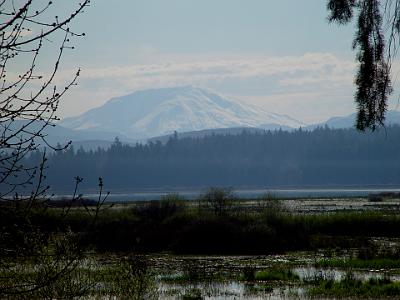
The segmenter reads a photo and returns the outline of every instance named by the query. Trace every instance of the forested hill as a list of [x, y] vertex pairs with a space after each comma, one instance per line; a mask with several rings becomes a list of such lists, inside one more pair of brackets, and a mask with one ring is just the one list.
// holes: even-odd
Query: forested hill
[[[337, 129], [319, 128], [312, 131], [297, 130], [293, 132], [279, 131], [267, 131], [263, 133], [250, 133], [245, 131], [238, 135], [213, 135], [200, 138], [180, 138], [176, 135], [165, 144], [160, 142], [131, 146], [121, 144], [118, 140], [107, 150], [88, 151], [69, 149], [63, 152], [57, 152], [49, 156], [48, 183], [55, 189], [70, 189], [73, 185], [73, 178], [78, 175], [84, 178], [82, 188], [95, 188], [99, 177], [103, 177], [108, 189], [169, 188], [194, 188], [212, 186], [257, 187], [318, 186], [336, 185], [340, 186], [353, 185], [400, 185], [400, 126], [393, 126], [373, 133], [361, 133], [351, 129]], [[35, 153], [30, 160], [39, 158], [39, 153]]]

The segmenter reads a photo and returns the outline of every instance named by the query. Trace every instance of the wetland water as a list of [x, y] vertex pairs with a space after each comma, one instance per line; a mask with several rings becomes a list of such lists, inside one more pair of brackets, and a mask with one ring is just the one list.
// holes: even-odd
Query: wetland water
[[[397, 194], [378, 200], [365, 197], [341, 198], [287, 198], [279, 202], [273, 197], [262, 200], [238, 200], [226, 214], [216, 215], [214, 210], [200, 207], [198, 201], [184, 201], [180, 211], [160, 210], [173, 208], [174, 199], [163, 202], [121, 202], [99, 215], [98, 223], [87, 236], [100, 251], [88, 254], [88, 264], [80, 263], [75, 277], [87, 280], [95, 299], [123, 298], [128, 291], [133, 294], [143, 292], [157, 297], [124, 297], [128, 299], [219, 299], [223, 300], [244, 299], [326, 299], [354, 297], [358, 299], [375, 298], [381, 295], [391, 299], [400, 295], [400, 240], [398, 236], [400, 200]], [[183, 253], [252, 253], [237, 251], [239, 244], [259, 250], [252, 256], [234, 255], [183, 255]], [[82, 212], [77, 208], [69, 221], [72, 227], [81, 230]], [[159, 247], [157, 252], [152, 250], [152, 243], [161, 241], [166, 237], [165, 246]], [[202, 245], [218, 250], [200, 252]], [[129, 239], [136, 242], [123, 249]], [[354, 225], [352, 234], [348, 234], [348, 227]], [[364, 231], [365, 225], [373, 231]], [[377, 226], [384, 231], [372, 230]], [[170, 212], [166, 216], [158, 212]], [[168, 203], [172, 206], [157, 206]], [[218, 233], [220, 228], [228, 228]], [[222, 234], [230, 236], [227, 240]], [[59, 208], [52, 208], [54, 213]], [[190, 249], [183, 252], [179, 249]], [[178, 236], [182, 239], [170, 238]]]
[[[309, 298], [308, 288], [318, 280], [328, 280], [341, 281], [350, 275], [349, 270], [337, 268], [323, 268], [316, 266], [316, 262], [326, 259], [326, 253], [294, 252], [284, 255], [246, 256], [155, 256], [151, 258], [158, 274], [158, 293], [162, 299], [222, 299], [226, 300], [241, 299], [300, 299]], [[366, 281], [373, 279], [386, 278], [392, 282], [400, 282], [399, 269], [376, 269], [366, 268], [351, 271], [352, 279]], [[244, 276], [250, 269], [255, 275], [254, 279]], [[313, 297], [313, 299], [324, 299], [324, 297]], [[282, 276], [282, 274], [293, 274], [289, 276]]]
[[[328, 244], [322, 249], [316, 248], [312, 251], [286, 252], [280, 255], [228, 256], [217, 256], [154, 254], [148, 256], [151, 277], [155, 279], [156, 292], [159, 299], [219, 299], [223, 300], [244, 299], [322, 299], [343, 298], [343, 290], [348, 293], [346, 297], [354, 297], [358, 299], [373, 298], [384, 288], [385, 298], [392, 293], [397, 297], [400, 293], [400, 265], [397, 261], [400, 253], [400, 241], [397, 235], [380, 237], [370, 236], [360, 237], [367, 248], [362, 250], [353, 244], [358, 236], [350, 237], [344, 247], [328, 246], [331, 240], [323, 235], [316, 235], [312, 241]], [[346, 210], [362, 212], [368, 210], [383, 210], [382, 217], [387, 211], [395, 215], [400, 211], [400, 201], [399, 196], [383, 198], [378, 201], [371, 201], [368, 197], [356, 196], [389, 191], [399, 193], [400, 189], [353, 189], [349, 190], [290, 190], [294, 197], [268, 190], [234, 191], [238, 198], [238, 207], [242, 213], [252, 213], [268, 208], [263, 201], [253, 200], [265, 193], [284, 198], [281, 202], [284, 213], [289, 212], [288, 216], [302, 214], [301, 218], [314, 215], [319, 216], [325, 213]], [[156, 200], [168, 193], [129, 194], [118, 195], [110, 201], [122, 201], [114, 207], [115, 211], [128, 207], [139, 207], [150, 203], [146, 202], [140, 203], [131, 200], [144, 200], [135, 196], [141, 195]], [[187, 199], [197, 199], [199, 192], [188, 194], [180, 191], [181, 196]], [[196, 207], [198, 201], [188, 201], [184, 203], [189, 210]], [[351, 295], [349, 284], [361, 287]], [[383, 254], [368, 258], [360, 258], [364, 252], [368, 254]], [[343, 265], [343, 260], [351, 263]], [[330, 191], [334, 194], [326, 196]]]
[[[241, 199], [253, 199], [261, 196], [265, 194], [271, 194], [279, 198], [326, 198], [365, 197], [371, 194], [377, 193], [388, 192], [400, 193], [400, 188], [396, 187], [385, 187], [381, 188], [326, 188], [310, 189], [306, 188], [302, 189], [234, 189], [234, 192], [237, 197]], [[182, 190], [134, 191], [124, 192], [111, 190], [111, 193], [108, 198], [109, 201], [129, 201], [152, 200], [158, 200], [168, 194], [177, 193], [184, 198], [190, 200], [196, 199], [207, 190]], [[95, 199], [99, 194], [93, 193], [84, 193], [85, 198], [91, 198]], [[55, 193], [57, 198], [71, 197], [73, 195], [61, 193]]]

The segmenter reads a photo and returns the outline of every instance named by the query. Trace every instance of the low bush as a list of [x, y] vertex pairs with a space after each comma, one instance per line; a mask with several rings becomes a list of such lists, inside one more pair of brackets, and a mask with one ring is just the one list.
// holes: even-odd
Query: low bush
[[[42, 232], [50, 233], [58, 230], [79, 233], [82, 242], [101, 251], [124, 251], [149, 252], [172, 251], [177, 253], [206, 254], [255, 254], [278, 253], [293, 250], [305, 250], [361, 247], [358, 258], [363, 259], [376, 258], [377, 249], [372, 249], [368, 243], [369, 237], [399, 237], [400, 227], [400, 216], [379, 212], [338, 212], [314, 215], [294, 215], [273, 205], [274, 209], [269, 208], [258, 212], [244, 210], [233, 213], [225, 208], [220, 212], [212, 207], [197, 209], [193, 202], [186, 202], [175, 195], [170, 195], [160, 201], [146, 202], [129, 207], [108, 209], [100, 213], [95, 223], [88, 218], [84, 208], [72, 208], [68, 215], [64, 216], [61, 209], [56, 208], [36, 211], [31, 219], [32, 224], [41, 228]], [[4, 224], [11, 223], [15, 217], [3, 213], [0, 223]], [[400, 257], [398, 250], [389, 256], [386, 252], [385, 257], [394, 259]]]

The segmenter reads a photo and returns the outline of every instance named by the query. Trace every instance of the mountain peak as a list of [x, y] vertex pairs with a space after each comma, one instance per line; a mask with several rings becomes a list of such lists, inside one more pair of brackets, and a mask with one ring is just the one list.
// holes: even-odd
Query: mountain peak
[[262, 109], [227, 98], [209, 90], [188, 85], [174, 87], [140, 90], [124, 96], [113, 98], [102, 106], [88, 111], [77, 117], [64, 119], [60, 125], [73, 129], [86, 129], [119, 132], [131, 138], [140, 139], [169, 134], [175, 131], [181, 132], [202, 130], [207, 129], [237, 127], [256, 127], [270, 125], [294, 128], [305, 125], [290, 117], [269, 112]]

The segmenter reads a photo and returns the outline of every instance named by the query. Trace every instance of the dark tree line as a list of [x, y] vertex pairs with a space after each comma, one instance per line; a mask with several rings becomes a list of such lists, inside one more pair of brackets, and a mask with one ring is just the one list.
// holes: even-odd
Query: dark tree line
[[[73, 183], [71, 179], [78, 174], [83, 177], [82, 188], [96, 188], [97, 177], [103, 177], [111, 189], [165, 188], [169, 187], [182, 188], [214, 186], [257, 187], [349, 185], [395, 185], [400, 183], [400, 127], [394, 126], [377, 132], [361, 133], [353, 129], [339, 129], [319, 128], [313, 131], [298, 130], [293, 132], [279, 131], [267, 131], [263, 133], [251, 133], [244, 131], [239, 135], [212, 135], [202, 138], [183, 138], [173, 137], [165, 144], [154, 142], [132, 146], [123, 144], [117, 139], [109, 149], [99, 149], [92, 151], [70, 148], [62, 152], [58, 151], [49, 156], [48, 182], [57, 191], [63, 190], [68, 191]], [[40, 160], [41, 154], [38, 150], [32, 155], [31, 160]]]

